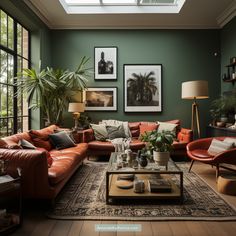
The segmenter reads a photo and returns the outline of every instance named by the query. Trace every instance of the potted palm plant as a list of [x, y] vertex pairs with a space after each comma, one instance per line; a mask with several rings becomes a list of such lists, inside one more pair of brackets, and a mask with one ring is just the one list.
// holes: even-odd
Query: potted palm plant
[[20, 92], [22, 92], [27, 95], [27, 100], [29, 104], [29, 108], [36, 109], [40, 108], [42, 112], [47, 125], [52, 124], [56, 124], [60, 125], [62, 122], [62, 117], [63, 113], [67, 108], [69, 103], [73, 98], [76, 93], [81, 92], [86, 88], [86, 84], [88, 80], [92, 73], [91, 68], [87, 68], [86, 65], [90, 58], [83, 57], [76, 71], [72, 71], [66, 70], [49, 68], [37, 71], [36, 69], [25, 69], [18, 75], [17, 80], [17, 84]]
[[141, 140], [147, 143], [147, 149], [149, 149], [153, 154], [153, 159], [155, 162], [156, 163], [161, 166], [163, 165], [167, 167], [170, 155], [170, 152], [172, 148], [172, 144], [175, 136], [173, 132], [167, 131], [158, 132], [158, 130], [154, 130], [150, 132], [146, 132], [143, 136], [142, 134]]

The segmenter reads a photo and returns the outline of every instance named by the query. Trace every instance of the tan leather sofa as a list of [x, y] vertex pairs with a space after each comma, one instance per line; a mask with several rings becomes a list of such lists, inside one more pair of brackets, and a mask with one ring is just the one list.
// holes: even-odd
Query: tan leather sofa
[[[50, 150], [46, 150], [41, 146], [40, 150], [18, 149], [0, 148], [0, 155], [4, 160], [8, 161], [8, 166], [7, 171], [10, 175], [15, 176], [17, 175], [17, 167], [21, 168], [22, 172], [22, 189], [23, 197], [26, 198], [54, 199], [69, 179], [82, 163], [87, 154], [88, 143], [80, 143], [73, 147], [68, 148], [61, 150], [52, 149]], [[20, 139], [24, 139], [34, 144], [35, 145], [29, 132], [24, 132], [3, 138], [1, 141], [12, 147], [13, 146], [17, 145]], [[39, 132], [46, 137], [59, 127], [53, 125], [38, 131]], [[48, 167], [48, 159], [49, 153], [53, 160], [53, 161], [50, 167]]]

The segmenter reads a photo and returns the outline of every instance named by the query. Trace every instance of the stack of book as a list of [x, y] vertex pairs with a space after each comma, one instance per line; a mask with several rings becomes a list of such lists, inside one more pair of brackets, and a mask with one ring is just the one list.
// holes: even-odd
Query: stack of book
[[161, 179], [149, 180], [148, 181], [148, 188], [149, 192], [154, 193], [170, 193], [172, 190], [170, 181], [169, 181], [165, 179], [159, 178]]

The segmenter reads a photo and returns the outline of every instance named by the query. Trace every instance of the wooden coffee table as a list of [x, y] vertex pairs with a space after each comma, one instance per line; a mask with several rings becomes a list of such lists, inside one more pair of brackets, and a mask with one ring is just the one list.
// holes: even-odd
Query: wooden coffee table
[[[162, 200], [179, 200], [181, 203], [183, 200], [183, 173], [171, 159], [168, 164], [168, 171], [163, 167], [157, 168], [157, 164], [149, 162], [145, 168], [137, 168], [132, 171], [123, 171], [121, 167], [121, 169], [117, 169], [117, 156], [119, 153], [112, 152], [111, 155], [107, 171], [106, 172], [106, 204], [112, 204], [115, 200], [120, 199], [137, 199]], [[127, 189], [122, 189], [116, 186], [116, 182], [119, 174], [131, 174], [135, 174], [135, 178], [142, 180], [144, 180], [145, 188], [143, 193], [135, 193], [133, 188]], [[157, 175], [164, 179], [168, 179], [171, 184], [171, 192], [159, 193], [153, 193], [148, 190], [148, 180], [153, 177], [158, 176]]]

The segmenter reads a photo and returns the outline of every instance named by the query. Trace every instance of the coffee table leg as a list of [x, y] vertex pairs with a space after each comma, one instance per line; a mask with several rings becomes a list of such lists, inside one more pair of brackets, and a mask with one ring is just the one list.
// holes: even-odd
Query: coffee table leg
[[109, 204], [109, 174], [110, 173], [106, 172], [106, 204]]

